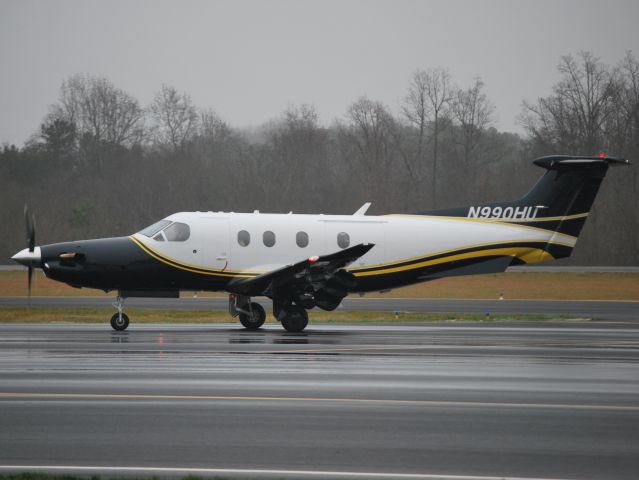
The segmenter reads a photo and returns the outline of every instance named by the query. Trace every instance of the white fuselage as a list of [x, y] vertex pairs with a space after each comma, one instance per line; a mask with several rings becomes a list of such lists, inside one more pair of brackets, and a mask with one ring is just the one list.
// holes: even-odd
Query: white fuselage
[[[187, 241], [158, 241], [138, 233], [133, 236], [151, 250], [182, 264], [223, 272], [254, 273], [266, 272], [310, 257], [333, 253], [347, 247], [369, 242], [376, 246], [347, 268], [357, 276], [369, 273], [357, 273], [360, 269], [373, 266], [390, 265], [416, 258], [425, 258], [479, 246], [488, 246], [501, 255], [517, 257], [528, 264], [548, 260], [543, 251], [536, 248], [505, 249], [499, 246], [516, 242], [553, 243], [574, 247], [577, 238], [547, 230], [511, 223], [506, 219], [477, 219], [453, 217], [397, 215], [374, 216], [362, 215], [328, 215], [201, 212], [183, 212], [168, 216], [166, 220], [184, 223], [190, 226], [190, 235]], [[296, 242], [299, 231], [308, 235], [308, 246], [299, 246]], [[242, 231], [248, 232], [250, 239], [249, 245], [241, 245], [237, 234]], [[271, 246], [265, 246], [264, 232], [273, 232], [276, 242]], [[339, 233], [347, 233], [349, 244], [338, 245]]]

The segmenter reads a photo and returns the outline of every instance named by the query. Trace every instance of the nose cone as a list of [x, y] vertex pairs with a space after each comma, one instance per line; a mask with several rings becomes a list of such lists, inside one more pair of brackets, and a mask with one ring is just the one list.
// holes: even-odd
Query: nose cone
[[35, 247], [33, 252], [30, 252], [28, 248], [26, 248], [11, 257], [11, 259], [25, 266], [38, 266], [41, 262], [41, 251], [40, 247]]

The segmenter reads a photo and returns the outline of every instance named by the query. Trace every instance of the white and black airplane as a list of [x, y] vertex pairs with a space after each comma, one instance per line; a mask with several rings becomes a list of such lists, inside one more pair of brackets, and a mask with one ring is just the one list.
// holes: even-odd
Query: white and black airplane
[[261, 305], [250, 300], [254, 295], [272, 298], [274, 315], [287, 331], [300, 332], [308, 325], [308, 309], [334, 310], [348, 293], [380, 291], [448, 276], [503, 272], [510, 265], [532, 264], [567, 257], [572, 251], [609, 166], [629, 163], [625, 160], [602, 156], [597, 157], [547, 156], [534, 161], [547, 171], [530, 192], [520, 200], [411, 214], [365, 215], [368, 203], [352, 215], [267, 214], [260, 213], [196, 212], [176, 213], [130, 236], [78, 241], [35, 246], [33, 221], [27, 216], [29, 246], [11, 258], [29, 268], [29, 289], [34, 268], [42, 268], [47, 277], [70, 285], [119, 292], [111, 325], [116, 330], [125, 330], [130, 321], [122, 309], [126, 297], [178, 297], [180, 291], [224, 291], [229, 293], [229, 311], [248, 329], [257, 329], [264, 323], [266, 314]]

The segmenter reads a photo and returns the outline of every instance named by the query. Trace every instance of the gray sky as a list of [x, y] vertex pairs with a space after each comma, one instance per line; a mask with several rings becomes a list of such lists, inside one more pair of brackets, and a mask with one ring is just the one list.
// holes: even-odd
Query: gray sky
[[291, 103], [314, 103], [326, 124], [343, 115], [348, 105], [364, 94], [397, 110], [415, 68], [447, 67], [457, 85], [468, 85], [476, 75], [485, 80], [487, 93], [496, 106], [497, 128], [519, 131], [516, 121], [523, 100], [547, 95], [558, 78], [556, 68], [560, 55], [590, 49], [609, 65], [618, 62], [629, 49], [639, 56], [639, 0], [572, 1], [370, 1], [325, 0], [307, 1], [193, 1], [128, 0], [124, 1], [0, 0], [0, 142], [23, 143], [38, 127], [50, 104], [56, 101], [62, 79], [79, 72], [104, 75], [146, 105], [164, 82], [190, 94], [198, 107], [210, 107], [233, 126], [255, 126], [280, 114]]

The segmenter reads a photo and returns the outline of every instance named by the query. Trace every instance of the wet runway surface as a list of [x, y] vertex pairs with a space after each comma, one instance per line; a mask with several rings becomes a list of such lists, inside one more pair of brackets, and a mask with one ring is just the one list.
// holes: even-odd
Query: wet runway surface
[[257, 332], [244, 332], [235, 325], [132, 325], [127, 332], [112, 332], [107, 325], [0, 325], [0, 466], [108, 467], [127, 472], [126, 468], [140, 467], [166, 475], [166, 468], [229, 469], [228, 476], [270, 475], [277, 478], [310, 476], [319, 471], [322, 477], [348, 477], [349, 472], [387, 474], [390, 479], [399, 474], [493, 476], [552, 478], [635, 479], [639, 470], [639, 326], [623, 323], [571, 322], [534, 324], [441, 324], [421, 326], [353, 326], [313, 325], [303, 334], [291, 334], [274, 325]]
[[[418, 312], [488, 313], [543, 314], [569, 315], [575, 317], [602, 320], [612, 320], [633, 322], [639, 320], [639, 301], [594, 301], [572, 300], [563, 301], [543, 300], [476, 300], [454, 299], [413, 299], [391, 298], [360, 298], [356, 296], [350, 296], [344, 299], [340, 308], [347, 310]], [[131, 298], [126, 300], [126, 307], [177, 309], [228, 310], [228, 298], [181, 298], [177, 299]], [[32, 305], [38, 307], [110, 307], [114, 299], [107, 297], [32, 297]], [[0, 297], [0, 307], [19, 307], [27, 305], [27, 299], [23, 297]], [[263, 304], [268, 309], [272, 309], [269, 299], [257, 298], [258, 302]]]

